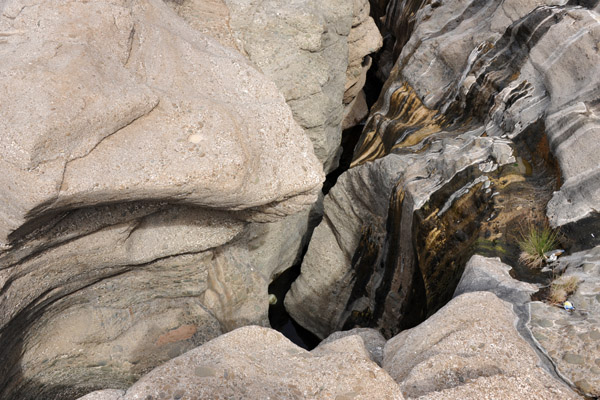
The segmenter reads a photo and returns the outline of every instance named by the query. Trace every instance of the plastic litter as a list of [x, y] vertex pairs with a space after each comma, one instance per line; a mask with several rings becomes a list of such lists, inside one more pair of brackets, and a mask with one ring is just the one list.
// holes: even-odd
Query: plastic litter
[[558, 257], [564, 253], [564, 250], [560, 249], [554, 249], [556, 250], [552, 250], [543, 254], [544, 258], [547, 262], [552, 262], [556, 261]]
[[575, 308], [571, 302], [567, 301], [566, 300], [563, 304], [564, 309], [568, 311], [572, 311], [576, 309]]
[[278, 300], [276, 296], [273, 294], [269, 294], [268, 299], [270, 305], [274, 305], [277, 304]]

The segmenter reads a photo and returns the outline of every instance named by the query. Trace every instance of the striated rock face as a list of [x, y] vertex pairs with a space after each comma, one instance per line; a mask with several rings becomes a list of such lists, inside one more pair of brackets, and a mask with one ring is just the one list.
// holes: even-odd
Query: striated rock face
[[316, 155], [323, 164], [326, 172], [337, 167], [343, 119], [345, 127], [352, 126], [366, 116], [367, 112], [364, 97], [359, 95], [365, 82], [366, 72], [371, 64], [368, 55], [381, 47], [381, 36], [369, 13], [369, 0], [332, 0], [326, 1], [304, 0], [266, 2], [253, 0], [249, 1], [231, 0], [185, 0], [168, 3], [193, 26], [211, 35], [214, 29], [221, 43], [236, 47], [261, 71], [275, 82], [291, 108], [295, 119], [304, 129], [313, 144]]
[[[324, 176], [310, 140], [303, 133], [276, 85], [253, 67], [242, 55], [193, 29], [160, 0], [96, 2], [14, 1], [0, 5], [0, 88], [15, 97], [0, 103], [0, 171], [0, 344], [0, 398], [72, 398], [102, 387], [126, 388], [148, 370], [231, 329], [250, 324], [267, 325], [267, 287], [274, 275], [294, 262], [300, 247], [310, 205], [317, 199]], [[281, 233], [290, 230], [289, 243]]]
[[342, 125], [342, 129], [347, 129], [355, 125], [367, 116], [368, 112], [365, 95], [362, 89], [366, 81], [367, 72], [371, 66], [372, 61], [369, 54], [373, 53], [380, 49], [383, 43], [382, 38], [373, 19], [369, 16], [370, 6], [368, 0], [353, 0], [353, 17], [352, 26], [348, 38], [348, 67], [346, 73], [346, 77], [345, 90], [343, 98], [344, 108], [344, 117]]
[[222, 336], [155, 369], [143, 377], [124, 393], [110, 390], [88, 394], [81, 400], [121, 400], [147, 398], [172, 398], [193, 399], [226, 398], [263, 399], [271, 398], [284, 399], [318, 398], [327, 399], [403, 399], [398, 387], [388, 374], [371, 361], [360, 337], [355, 335], [339, 339], [309, 352], [294, 345], [279, 333], [269, 329], [252, 326], [238, 329]]
[[598, 14], [595, 2], [577, 5], [561, 1], [444, 1], [416, 6], [415, 23], [357, 145], [352, 168], [343, 175], [325, 199], [325, 215], [310, 244], [300, 275], [285, 300], [293, 317], [323, 338], [336, 329], [363, 326], [379, 327], [388, 338], [430, 314], [450, 298], [471, 255], [478, 252], [492, 256], [516, 253], [515, 233], [520, 223], [548, 218], [553, 226], [573, 225], [596, 220], [600, 204], [595, 177], [600, 171], [592, 152], [597, 152], [598, 90]]
[[403, 332], [387, 342], [384, 351], [383, 367], [399, 383], [405, 398], [434, 399], [465, 399], [488, 398], [517, 399], [578, 399], [567, 387], [560, 384], [538, 366], [539, 359], [533, 350], [518, 334], [513, 325], [516, 318], [509, 304], [502, 301], [490, 292], [474, 292], [458, 296], [421, 325]]

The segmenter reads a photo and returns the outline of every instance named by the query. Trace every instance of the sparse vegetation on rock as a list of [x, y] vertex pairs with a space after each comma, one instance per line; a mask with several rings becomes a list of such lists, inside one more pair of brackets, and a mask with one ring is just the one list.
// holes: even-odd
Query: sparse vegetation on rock
[[532, 224], [521, 234], [521, 238], [519, 241], [519, 246], [522, 252], [521, 253], [519, 259], [522, 263], [532, 268], [540, 268], [544, 265], [545, 258], [544, 254], [556, 248], [558, 241], [558, 232], [554, 231], [546, 226], [541, 229]]

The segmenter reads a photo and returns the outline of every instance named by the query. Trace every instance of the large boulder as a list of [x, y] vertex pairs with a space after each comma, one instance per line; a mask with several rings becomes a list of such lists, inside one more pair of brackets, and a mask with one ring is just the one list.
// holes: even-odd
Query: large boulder
[[511, 305], [499, 299], [491, 292], [473, 292], [458, 296], [419, 326], [405, 331], [388, 341], [384, 349], [383, 367], [400, 385], [405, 398], [434, 399], [471, 399], [490, 398], [515, 399], [575, 399], [580, 398], [567, 387], [538, 366], [539, 359], [527, 342], [520, 337], [514, 326], [516, 318]]
[[[324, 176], [313, 148], [276, 85], [238, 53], [188, 25], [162, 1], [31, 2], [13, 0], [0, 5], [1, 56], [0, 87], [15, 97], [0, 103], [0, 167], [2, 171], [0, 197], [0, 360], [0, 398], [71, 398], [108, 385], [124, 389], [151, 368], [232, 329], [249, 324], [268, 325], [268, 285], [275, 274], [288, 267], [298, 255], [311, 204], [317, 199]], [[288, 243], [283, 235], [288, 229], [293, 232]]]
[[364, 97], [359, 95], [365, 82], [366, 72], [370, 66], [368, 55], [381, 47], [381, 36], [369, 14], [369, 4], [367, 0], [330, 0], [326, 1], [304, 0], [267, 2], [255, 0], [186, 0], [167, 2], [193, 26], [207, 33], [216, 30], [216, 37], [224, 44], [238, 49], [261, 71], [275, 82], [291, 108], [295, 119], [304, 129], [314, 146], [315, 153], [324, 166], [326, 173], [337, 166], [341, 139], [342, 121], [347, 115], [352, 114], [345, 126], [350, 126], [366, 116]]
[[382, 399], [399, 400], [403, 399], [398, 387], [388, 374], [371, 361], [359, 336], [346, 337], [309, 352], [296, 346], [276, 331], [265, 328], [251, 326], [238, 329], [213, 340], [170, 361], [148, 373], [125, 392], [110, 390], [88, 394], [80, 400], [113, 400], [174, 398], [197, 399], [224, 398], [265, 399], [269, 398], [286, 399]]

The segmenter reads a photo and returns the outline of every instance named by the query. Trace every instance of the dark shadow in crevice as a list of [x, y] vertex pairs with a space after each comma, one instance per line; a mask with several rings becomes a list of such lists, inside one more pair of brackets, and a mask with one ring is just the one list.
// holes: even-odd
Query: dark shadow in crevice
[[269, 308], [269, 321], [272, 328], [280, 332], [291, 341], [298, 346], [308, 350], [312, 350], [320, 343], [320, 339], [315, 335], [297, 323], [289, 314], [284, 306], [284, 299], [292, 284], [300, 274], [301, 264], [296, 264], [279, 275], [269, 286], [268, 290], [270, 295], [274, 295], [278, 301], [274, 304], [271, 304]]

